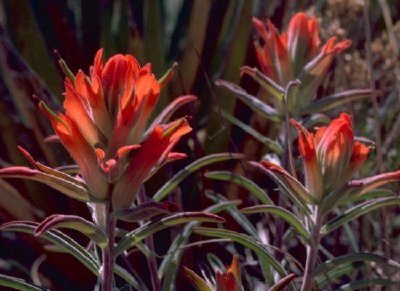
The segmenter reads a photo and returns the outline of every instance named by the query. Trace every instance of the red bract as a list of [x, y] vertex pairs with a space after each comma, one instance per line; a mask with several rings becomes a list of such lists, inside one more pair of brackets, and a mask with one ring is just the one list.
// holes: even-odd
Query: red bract
[[[79, 167], [82, 176], [93, 196], [102, 200], [106, 199], [108, 189], [107, 184], [111, 183], [115, 186], [112, 195], [113, 204], [115, 208], [129, 207], [135, 199], [136, 195], [144, 181], [160, 166], [166, 162], [184, 157], [184, 155], [174, 153], [168, 158], [173, 146], [179, 141], [180, 137], [192, 130], [184, 118], [169, 124], [152, 126], [149, 132], [145, 132], [147, 123], [152, 111], [158, 100], [161, 86], [152, 73], [150, 64], [141, 68], [134, 56], [118, 54], [112, 57], [103, 66], [102, 57], [102, 48], [95, 55], [94, 65], [90, 70], [89, 77], [80, 71], [74, 76], [70, 73], [65, 81], [65, 99], [64, 103], [65, 113], [56, 115], [41, 101], [40, 107], [50, 119], [56, 133]], [[59, 60], [65, 72], [69, 72], [64, 62]]]
[[217, 272], [216, 277], [216, 290], [219, 291], [237, 291], [242, 290], [241, 278], [241, 274], [240, 270], [239, 261], [237, 256], [234, 256], [232, 260], [231, 264], [225, 273]]
[[369, 151], [368, 147], [358, 141], [354, 141], [352, 126], [350, 118], [346, 113], [342, 113], [339, 118], [335, 119], [326, 127], [322, 127], [318, 128], [315, 134], [309, 132], [295, 120], [290, 121], [298, 129], [299, 135], [299, 150], [304, 162], [306, 178], [306, 186], [314, 197], [319, 199], [323, 193], [327, 193], [347, 182], [355, 171], [361, 167], [367, 157]]
[[304, 68], [312, 64], [306, 65], [312, 61], [316, 62], [313, 67], [313, 71], [321, 73], [325, 72], [332, 61], [334, 56], [350, 46], [352, 41], [348, 40], [336, 43], [336, 37], [331, 37], [321, 49], [320, 44], [318, 24], [315, 17], [308, 18], [304, 13], [297, 13], [291, 18], [287, 32], [279, 34], [276, 28], [272, 22], [268, 20], [265, 24], [257, 18], [253, 18], [253, 24], [264, 42], [262, 46], [257, 43], [255, 44], [257, 56], [262, 69], [265, 74], [279, 84], [284, 86], [292, 79], [299, 78]]

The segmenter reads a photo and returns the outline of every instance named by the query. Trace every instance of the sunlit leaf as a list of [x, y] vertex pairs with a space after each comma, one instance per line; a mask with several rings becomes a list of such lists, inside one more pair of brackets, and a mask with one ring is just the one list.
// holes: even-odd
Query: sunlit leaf
[[231, 123], [237, 126], [247, 133], [252, 136], [260, 142], [265, 145], [273, 151], [279, 155], [283, 153], [283, 150], [279, 143], [263, 135], [250, 126], [249, 126], [232, 115], [226, 112], [225, 110], [221, 109], [220, 111], [221, 115]]
[[277, 110], [270, 106], [266, 104], [256, 97], [249, 94], [242, 88], [235, 84], [222, 80], [217, 80], [215, 83], [216, 85], [224, 88], [230, 91], [253, 110], [261, 116], [269, 120], [276, 122], [281, 122], [282, 118], [280, 114]]
[[0, 169], [0, 178], [18, 178], [32, 180], [45, 184], [71, 198], [86, 202], [91, 199], [89, 192], [86, 188], [54, 175], [49, 174], [36, 170], [27, 167], [17, 166], [15, 167], [11, 167]]
[[259, 205], [245, 208], [240, 211], [245, 214], [262, 213], [268, 213], [276, 215], [281, 218], [285, 220], [288, 224], [292, 226], [294, 229], [308, 244], [311, 243], [311, 235], [303, 225], [303, 224], [294, 214], [283, 208], [278, 206], [268, 205]]
[[242, 154], [234, 153], [220, 153], [218, 154], [212, 154], [201, 158], [193, 162], [177, 173], [156, 192], [152, 198], [156, 201], [160, 201], [165, 198], [168, 194], [176, 188], [180, 182], [184, 180], [187, 176], [205, 166], [215, 163], [228, 160], [235, 159], [240, 159], [244, 157]]

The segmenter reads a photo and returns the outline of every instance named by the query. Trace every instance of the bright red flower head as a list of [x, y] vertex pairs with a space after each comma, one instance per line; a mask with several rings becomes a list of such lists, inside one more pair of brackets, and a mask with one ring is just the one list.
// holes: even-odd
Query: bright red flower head
[[326, 127], [322, 127], [318, 128], [315, 134], [309, 132], [295, 120], [290, 121], [298, 129], [299, 135], [299, 150], [304, 162], [306, 178], [306, 186], [312, 195], [319, 199], [324, 193], [328, 193], [342, 185], [350, 179], [352, 174], [360, 168], [366, 159], [369, 152], [369, 148], [358, 141], [354, 141], [354, 137], [350, 118], [346, 113], [342, 113], [339, 118], [335, 119]]
[[152, 73], [150, 63], [142, 68], [133, 56], [117, 54], [113, 56], [103, 65], [102, 56], [104, 50], [100, 49], [95, 56], [94, 65], [90, 69], [90, 74], [86, 75], [80, 70], [74, 77], [66, 66], [64, 62], [60, 60], [61, 65], [68, 76], [65, 80], [65, 96], [64, 107], [66, 112], [57, 116], [42, 101], [40, 106], [52, 122], [54, 130], [79, 167], [82, 175], [93, 195], [101, 199], [106, 199], [107, 183], [114, 183], [118, 193], [113, 195], [113, 202], [116, 207], [129, 207], [133, 202], [140, 187], [147, 177], [165, 162], [170, 160], [168, 156], [173, 147], [182, 135], [188, 133], [191, 129], [184, 119], [172, 123], [168, 125], [153, 125], [146, 133], [146, 128], [150, 115], [158, 100], [161, 86]]

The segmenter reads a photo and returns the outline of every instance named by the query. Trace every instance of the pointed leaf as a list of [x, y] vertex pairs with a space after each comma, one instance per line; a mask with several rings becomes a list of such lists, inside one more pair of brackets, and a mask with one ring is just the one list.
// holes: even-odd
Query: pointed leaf
[[[249, 220], [241, 213], [239, 211], [236, 206], [232, 205], [233, 206], [226, 209], [226, 210], [235, 221], [250, 235], [256, 239], [260, 239], [259, 238], [258, 232]], [[211, 199], [214, 203], [228, 202], [229, 200], [223, 196], [212, 191], [206, 189], [205, 193], [207, 197]]]
[[179, 224], [182, 224], [193, 221], [206, 222], [225, 222], [225, 220], [219, 216], [210, 213], [198, 212], [183, 212], [166, 217], [154, 222], [150, 222], [129, 233], [120, 241], [116, 247], [115, 252], [116, 254], [120, 254], [137, 243], [156, 232]]
[[283, 149], [279, 143], [273, 140], [268, 137], [264, 136], [260, 133], [250, 126], [249, 126], [224, 110], [220, 108], [221, 115], [231, 123], [237, 126], [250, 135], [265, 145], [280, 156], [283, 152]]
[[47, 290], [26, 282], [25, 280], [18, 278], [1, 274], [0, 275], [0, 286], [11, 288], [16, 290], [31, 291], [36, 291]]
[[[64, 250], [77, 259], [91, 271], [94, 275], [99, 276], [99, 270], [100, 266], [94, 257], [86, 250], [71, 238], [63, 233], [57, 230], [52, 230], [43, 234], [41, 237], [46, 240], [50, 242], [60, 248]], [[6, 223], [0, 226], [0, 230], [5, 231], [21, 232], [30, 234], [34, 234], [36, 229], [39, 224], [27, 221], [14, 221], [12, 222]]]
[[349, 102], [358, 101], [363, 99], [368, 98], [373, 94], [379, 94], [379, 91], [374, 91], [370, 89], [355, 89], [351, 90], [347, 90], [343, 92], [332, 94], [334, 95], [327, 96], [315, 101], [301, 111], [302, 114], [308, 114], [313, 113], [324, 112], [335, 108]]
[[[64, 172], [60, 171], [44, 165], [39, 162], [35, 161], [28, 151], [23, 148], [24, 147], [18, 146], [18, 148], [20, 151], [31, 164], [38, 170], [50, 175], [55, 176], [75, 184], [84, 188], [86, 187], [85, 183], [69, 175]], [[77, 168], [78, 170], [79, 172], [79, 168]]]
[[222, 80], [218, 80], [214, 83], [218, 86], [224, 88], [228, 90], [234, 94], [243, 102], [249, 106], [253, 111], [257, 113], [261, 116], [265, 118], [274, 122], [278, 122], [282, 121], [282, 117], [278, 111], [272, 107], [266, 104], [256, 97], [249, 94], [242, 88], [235, 84]]
[[240, 244], [254, 251], [258, 258], [261, 266], [264, 272], [268, 272], [267, 271], [269, 267], [273, 267], [281, 277], [287, 275], [283, 267], [279, 263], [269, 252], [261, 242], [255, 240], [252, 237], [229, 230], [204, 227], [196, 227], [194, 230], [195, 233], [201, 235], [215, 237], [228, 239], [232, 241]]
[[400, 197], [388, 197], [386, 198], [380, 198], [370, 201], [365, 202], [355, 206], [348, 209], [342, 214], [336, 217], [329, 221], [322, 227], [321, 232], [322, 236], [327, 234], [346, 223], [368, 213], [374, 210], [384, 207], [395, 205], [400, 205]]
[[141, 204], [132, 208], [126, 209], [121, 209], [114, 212], [115, 217], [123, 221], [132, 222], [137, 222], [142, 220], [146, 220], [150, 219], [155, 216], [162, 214], [166, 214], [177, 211], [180, 207], [176, 204], [171, 202], [146, 202], [148, 203]]
[[208, 178], [213, 179], [224, 181], [228, 181], [237, 184], [241, 186], [250, 192], [253, 196], [264, 204], [274, 204], [270, 197], [266, 193], [266, 192], [251, 180], [243, 176], [235, 174], [231, 172], [227, 171], [212, 171], [204, 174], [204, 176]]
[[59, 215], [55, 214], [48, 217], [43, 221], [39, 224], [35, 231], [35, 236], [40, 236], [44, 233], [52, 229], [66, 228], [75, 230], [83, 234], [96, 243], [102, 248], [107, 247], [107, 238], [103, 232], [91, 222], [86, 220], [81, 217], [72, 215]]
[[220, 153], [218, 154], [214, 154], [208, 155], [197, 160], [193, 162], [180, 171], [176, 174], [166, 183], [157, 191], [153, 197], [154, 200], [158, 202], [165, 198], [168, 194], [176, 188], [180, 182], [184, 180], [187, 176], [205, 166], [218, 162], [234, 159], [240, 159], [244, 157], [244, 155], [237, 153]]
[[27, 167], [18, 166], [16, 167], [11, 167], [0, 169], [0, 178], [19, 178], [37, 181], [47, 185], [54, 189], [59, 191], [69, 197], [81, 201], [88, 202], [91, 198], [87, 189], [77, 184], [64, 179], [57, 176], [45, 173], [38, 170], [31, 169]]
[[258, 206], [248, 207], [241, 210], [241, 212], [245, 214], [262, 213], [267, 213], [274, 214], [283, 219], [290, 225], [291, 225], [298, 234], [305, 240], [307, 244], [311, 244], [311, 235], [303, 225], [303, 224], [294, 214], [283, 208], [278, 206], [268, 205], [260, 205]]
[[282, 101], [284, 94], [284, 88], [258, 70], [257, 68], [251, 68], [247, 66], [243, 66], [240, 70], [240, 75], [246, 74], [253, 78], [260, 86], [278, 100]]
[[306, 203], [313, 203], [313, 199], [306, 189], [293, 177], [288, 174], [283, 174], [283, 171], [277, 172], [281, 174], [276, 174], [276, 171], [272, 171], [264, 167], [261, 163], [250, 161], [248, 164], [255, 167], [263, 173], [272, 178], [290, 197], [306, 214], [310, 214], [310, 210]]
[[189, 280], [193, 287], [195, 287], [197, 291], [210, 291], [214, 290], [206, 283], [207, 282], [195, 273], [195, 272], [188, 268], [184, 266], [183, 266], [182, 270], [186, 278]]
[[114, 266], [114, 274], [118, 275], [120, 277], [125, 280], [126, 284], [127, 283], [136, 290], [141, 291], [146, 291], [148, 290], [146, 286], [142, 286], [129, 272], [120, 266], [116, 264]]

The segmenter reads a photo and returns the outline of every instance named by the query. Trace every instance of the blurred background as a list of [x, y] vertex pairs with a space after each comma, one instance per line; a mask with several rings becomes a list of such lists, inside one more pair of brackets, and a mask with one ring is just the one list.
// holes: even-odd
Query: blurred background
[[[328, 114], [332, 117], [343, 111], [351, 112], [357, 134], [375, 141], [376, 131], [380, 132], [383, 163], [372, 154], [362, 172], [369, 175], [400, 168], [400, 112], [399, 85], [400, 7], [397, 0], [371, 0], [366, 8], [366, 0], [322, 0], [318, 1], [274, 0], [97, 0], [1, 0], [0, 5], [0, 166], [29, 165], [16, 147], [21, 144], [39, 161], [52, 167], [65, 166], [73, 162], [60, 144], [48, 142], [45, 138], [53, 134], [47, 119], [37, 108], [33, 95], [43, 99], [54, 111], [62, 111], [64, 76], [57, 63], [56, 49], [74, 73], [81, 69], [87, 74], [97, 49], [105, 48], [105, 59], [116, 53], [133, 54], [142, 65], [150, 62], [158, 79], [174, 64], [178, 63], [173, 80], [163, 91], [157, 109], [157, 113], [178, 95], [193, 94], [199, 96], [197, 102], [180, 110], [176, 116], [191, 115], [192, 134], [178, 145], [178, 150], [188, 154], [188, 159], [168, 165], [147, 184], [147, 192], [150, 196], [170, 177], [185, 165], [207, 154], [223, 152], [244, 152], [248, 159], [258, 160], [269, 151], [262, 143], [225, 119], [221, 114], [220, 108], [267, 136], [273, 135], [274, 127], [259, 117], [230, 93], [214, 85], [215, 80], [224, 79], [239, 85], [252, 95], [258, 95], [258, 85], [248, 77], [240, 77], [239, 70], [243, 65], [258, 66], [253, 45], [256, 36], [251, 20], [254, 15], [263, 20], [269, 19], [281, 30], [285, 30], [289, 19], [296, 12], [303, 11], [318, 18], [322, 42], [334, 35], [341, 39], [350, 38], [353, 43], [352, 47], [336, 58], [327, 78], [318, 92], [318, 97], [348, 89], [373, 87], [381, 91], [378, 101], [379, 128], [375, 127], [373, 107], [371, 101], [347, 105]], [[38, 280], [53, 290], [91, 290], [97, 279], [71, 256], [52, 252], [40, 239], [27, 235], [1, 232], [0, 237], [0, 272], [20, 277], [30, 281]], [[0, 181], [0, 221], [21, 220], [40, 221], [46, 216], [57, 213], [89, 215], [85, 205], [71, 200], [49, 188], [34, 182]], [[391, 208], [359, 219], [351, 225], [351, 238], [341, 230], [335, 231], [323, 244], [334, 256], [355, 250], [385, 253], [394, 259], [399, 259], [399, 242], [400, 222], [399, 209]], [[185, 180], [170, 199], [180, 203], [182, 210], [200, 210], [214, 203], [204, 196], [204, 189], [212, 189], [231, 199], [240, 199], [249, 204], [245, 190], [204, 179], [205, 168]], [[195, 270], [207, 269], [206, 253], [215, 253], [226, 265], [231, 261], [231, 255], [224, 245], [208, 244], [190, 249], [184, 253], [181, 263]], [[156, 251], [162, 258], [179, 229], [160, 232], [156, 238]], [[130, 263], [147, 284], [146, 269], [141, 267], [145, 262], [141, 254], [133, 253], [130, 257]], [[216, 168], [247, 172], [240, 164], [225, 163]], [[252, 176], [262, 187], [271, 188], [275, 186], [264, 177]], [[189, 290], [186, 279], [178, 274], [177, 290]], [[227, 228], [240, 231], [240, 226], [228, 219]], [[85, 238], [70, 234], [85, 245]], [[299, 248], [298, 259], [303, 260], [303, 250]], [[192, 241], [200, 241], [200, 237], [192, 237]], [[258, 275], [255, 267], [252, 276]], [[278, 193], [272, 193], [274, 200]], [[294, 245], [292, 251], [300, 246]]]

